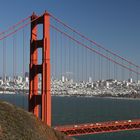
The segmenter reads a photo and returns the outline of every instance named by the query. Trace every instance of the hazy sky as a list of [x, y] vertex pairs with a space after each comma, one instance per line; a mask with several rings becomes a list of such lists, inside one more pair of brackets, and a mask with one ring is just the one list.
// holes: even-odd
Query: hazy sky
[[131, 60], [140, 65], [140, 7], [140, 0], [0, 0], [0, 32], [6, 29], [10, 26], [22, 19], [32, 14], [33, 10], [38, 14], [42, 13], [46, 10], [50, 12], [63, 21], [76, 29], [85, 35], [94, 40], [105, 47]]

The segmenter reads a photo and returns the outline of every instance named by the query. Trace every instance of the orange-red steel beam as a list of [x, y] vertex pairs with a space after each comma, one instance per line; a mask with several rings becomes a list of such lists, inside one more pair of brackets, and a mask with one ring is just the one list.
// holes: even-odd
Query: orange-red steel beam
[[[32, 42], [36, 42], [37, 40], [37, 24], [38, 23], [34, 22], [32, 23], [31, 24], [31, 33], [30, 48], [30, 66], [29, 70], [30, 69], [29, 73], [30, 77], [29, 90], [29, 111], [34, 113], [34, 115], [38, 117], [39, 115], [39, 107], [37, 103], [36, 102], [36, 98], [38, 94], [38, 81], [37, 70], [36, 66], [37, 68], [38, 59], [37, 44]], [[37, 18], [37, 17], [34, 13], [31, 17], [31, 21]]]
[[[34, 113], [33, 114], [37, 117], [40, 117], [42, 121], [44, 121], [47, 125], [51, 126], [51, 102], [50, 83], [51, 79], [50, 78], [50, 37], [50, 16], [46, 11], [43, 16], [39, 17], [37, 15], [33, 14], [31, 17], [31, 26], [31, 34], [30, 53], [30, 66], [29, 71], [30, 75], [29, 96], [29, 111]], [[38, 28], [38, 24], [43, 24], [43, 39], [39, 40], [38, 39], [38, 34], [37, 30]], [[39, 96], [38, 91], [38, 74], [41, 74], [42, 80], [41, 94]], [[38, 48], [41, 48], [42, 50], [42, 63], [40, 64], [38, 64]], [[40, 111], [39, 108], [39, 104], [40, 106]]]
[[51, 95], [50, 91], [51, 92], [50, 88], [51, 86], [50, 81], [51, 83], [51, 77], [50, 79], [51, 74], [50, 69], [50, 17], [48, 13], [46, 13], [44, 14], [43, 23], [44, 23], [43, 26], [43, 47], [42, 54], [43, 52], [42, 56], [43, 60], [42, 65], [42, 120], [46, 122], [50, 127], [51, 124]]
[[122, 131], [133, 130], [140, 130], [140, 120], [125, 120], [123, 121], [118, 121], [106, 122], [94, 123], [82, 124], [72, 125], [62, 126], [58, 126], [53, 129], [55, 129], [59, 131], [64, 133], [69, 136], [75, 136], [86, 135], [93, 134], [106, 133]]

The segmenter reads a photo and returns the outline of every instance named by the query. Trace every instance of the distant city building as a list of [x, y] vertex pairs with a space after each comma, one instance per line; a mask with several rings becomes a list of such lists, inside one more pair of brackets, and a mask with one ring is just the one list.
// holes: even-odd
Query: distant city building
[[73, 79], [70, 79], [70, 82], [73, 83]]
[[65, 79], [65, 82], [69, 81], [68, 80], [67, 76]]
[[29, 83], [29, 77], [25, 77], [25, 82], [28, 83]]
[[89, 77], [89, 83], [92, 83], [92, 79], [93, 78]]
[[109, 88], [110, 84], [107, 80], [105, 83], [106, 88]]
[[6, 74], [4, 74], [3, 78], [3, 82], [6, 82]]
[[[40, 75], [38, 79], [39, 81], [40, 83], [42, 81], [42, 77]], [[30, 78], [28, 77], [27, 77], [28, 79]]]
[[11, 80], [10, 76], [6, 76], [5, 79], [6, 82], [10, 82]]
[[140, 80], [138, 80], [138, 84], [140, 84]]
[[[114, 80], [114, 79], [95, 81], [93, 82], [91, 77], [90, 79], [90, 76], [88, 81], [74, 81], [72, 78], [67, 80], [67, 78], [66, 76], [62, 76], [61, 79], [53, 79], [51, 76], [51, 94], [56, 95], [64, 95], [69, 96], [73, 95], [82, 96], [96, 96], [101, 95], [108, 96], [121, 97], [123, 94], [123, 97], [128, 97], [129, 94], [130, 98], [132, 93], [136, 93], [138, 96], [139, 97], [140, 93], [139, 88], [140, 90], [140, 80], [138, 80], [138, 83], [133, 82], [131, 77], [128, 81], [124, 80], [125, 81]], [[18, 76], [14, 77], [15, 82], [12, 81], [14, 80], [7, 76], [5, 76], [5, 82], [3, 77], [0, 77], [0, 89], [1, 89], [0, 93], [2, 93], [3, 89], [4, 89], [11, 92], [12, 91], [13, 93], [13, 89], [19, 91], [24, 89], [26, 92], [27, 93], [28, 93], [29, 87], [29, 78], [27, 73], [25, 77]], [[41, 78], [38, 85], [39, 89], [41, 89]]]
[[23, 79], [21, 76], [16, 76], [15, 80], [18, 84], [22, 83]]
[[130, 83], [126, 81], [125, 84], [126, 88], [127, 87], [131, 84]]
[[94, 83], [93, 84], [92, 82], [91, 87], [94, 88]]
[[29, 77], [29, 72], [25, 72], [25, 78], [28, 77]]
[[61, 82], [65, 82], [65, 77], [63, 75], [61, 80], [63, 81]]
[[131, 77], [130, 79], [129, 77], [128, 82], [132, 83], [133, 81]]
[[0, 79], [0, 85], [3, 85], [3, 81], [4, 80]]

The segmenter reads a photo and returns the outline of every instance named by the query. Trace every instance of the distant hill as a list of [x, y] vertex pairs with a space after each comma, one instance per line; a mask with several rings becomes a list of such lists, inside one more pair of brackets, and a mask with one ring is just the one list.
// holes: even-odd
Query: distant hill
[[58, 132], [44, 124], [33, 115], [32, 114], [10, 104], [5, 102], [0, 101], [0, 140], [72, 140], [72, 138], [70, 138], [59, 132]]

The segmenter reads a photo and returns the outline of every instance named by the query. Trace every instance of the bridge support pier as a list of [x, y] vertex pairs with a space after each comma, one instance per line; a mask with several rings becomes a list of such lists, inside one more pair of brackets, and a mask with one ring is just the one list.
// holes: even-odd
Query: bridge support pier
[[[50, 83], [51, 80], [50, 75], [50, 17], [48, 13], [46, 11], [43, 16], [39, 17], [37, 15], [33, 14], [31, 17], [31, 31], [30, 50], [30, 57], [29, 76], [30, 74], [29, 81], [29, 110], [31, 113], [32, 111], [34, 115], [39, 118], [48, 125], [51, 126], [51, 102]], [[38, 26], [36, 26], [40, 24], [43, 24], [43, 38], [40, 40], [38, 40]], [[40, 64], [38, 64], [38, 48], [41, 48], [42, 50], [42, 63]], [[41, 94], [38, 92], [39, 90], [38, 86], [39, 82], [39, 74], [41, 74], [41, 79], [42, 83], [41, 88]]]

